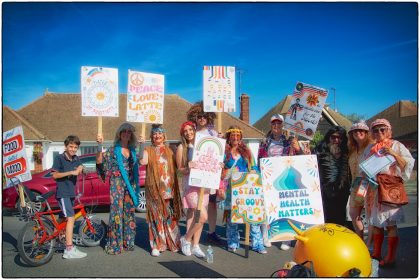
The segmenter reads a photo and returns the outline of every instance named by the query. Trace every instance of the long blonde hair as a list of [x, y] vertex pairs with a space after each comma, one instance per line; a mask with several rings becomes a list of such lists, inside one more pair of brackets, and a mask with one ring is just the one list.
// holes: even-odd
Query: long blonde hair
[[186, 121], [188, 122], [184, 122], [181, 126], [181, 132], [180, 130], [181, 138], [181, 144], [183, 149], [182, 152], [182, 162], [181, 160], [182, 167], [187, 167], [188, 161], [188, 144], [186, 139], [184, 135], [183, 134], [183, 129], [187, 126], [191, 126], [194, 132], [194, 137], [193, 141], [195, 140], [196, 134], [196, 128], [194, 123], [190, 121]]
[[353, 136], [355, 132], [354, 130], [349, 133], [348, 142], [349, 156], [356, 152], [360, 151], [365, 149], [369, 144], [374, 142], [373, 139], [372, 139], [369, 131], [364, 131], [366, 132], [366, 136], [362, 143], [360, 147], [359, 147], [357, 142], [356, 141]]
[[128, 130], [132, 131], [130, 139], [128, 145], [134, 148], [136, 147], [137, 143], [137, 138], [135, 134], [135, 127], [129, 123], [125, 122], [126, 123], [121, 124], [119, 128], [117, 129], [114, 140], [114, 146], [121, 140], [120, 136], [122, 131], [124, 130]]

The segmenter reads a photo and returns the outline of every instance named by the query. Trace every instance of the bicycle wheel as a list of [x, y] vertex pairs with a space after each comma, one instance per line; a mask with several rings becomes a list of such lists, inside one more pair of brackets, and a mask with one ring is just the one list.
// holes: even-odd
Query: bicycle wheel
[[79, 235], [84, 245], [89, 247], [98, 246], [104, 237], [106, 233], [106, 229], [104, 225], [100, 219], [94, 216], [89, 216], [89, 219], [91, 223], [95, 230], [95, 233], [92, 233], [89, 228], [87, 223], [85, 219], [80, 226], [79, 231]]
[[47, 263], [52, 259], [54, 252], [55, 239], [50, 240], [41, 244], [39, 242], [45, 230], [47, 235], [51, 235], [53, 231], [50, 226], [46, 222], [44, 225], [44, 229], [41, 228], [36, 221], [30, 221], [24, 226], [20, 232], [17, 242], [18, 251], [20, 256], [28, 265], [33, 266], [39, 266], [43, 265]]

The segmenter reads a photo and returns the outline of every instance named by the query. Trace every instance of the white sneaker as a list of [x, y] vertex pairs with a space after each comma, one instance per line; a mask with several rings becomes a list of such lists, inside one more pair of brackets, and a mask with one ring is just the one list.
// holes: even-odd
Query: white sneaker
[[151, 253], [152, 256], [156, 257], [160, 256], [160, 251], [156, 249], [153, 249]]
[[200, 258], [204, 258], [206, 255], [205, 254], [200, 248], [198, 244], [194, 245], [191, 251], [191, 253], [195, 255], [196, 257]]
[[180, 239], [182, 253], [187, 256], [191, 256], [191, 242], [188, 242], [183, 235]]
[[267, 239], [264, 239], [264, 246], [267, 247], [271, 247], [272, 246], [271, 242]]
[[74, 259], [83, 258], [87, 256], [87, 254], [83, 252], [78, 250], [75, 245], [74, 247], [73, 245], [72, 249], [69, 250], [65, 249], [63, 256], [64, 259]]
[[290, 245], [289, 244], [291, 243], [287, 242], [282, 242], [281, 247], [280, 245], [280, 249], [286, 251], [290, 249]]

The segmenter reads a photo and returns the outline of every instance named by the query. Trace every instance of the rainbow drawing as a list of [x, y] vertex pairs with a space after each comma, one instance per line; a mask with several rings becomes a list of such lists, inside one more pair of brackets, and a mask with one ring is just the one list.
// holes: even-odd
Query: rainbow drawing
[[203, 150], [201, 149], [209, 145], [214, 146], [216, 147], [219, 152], [218, 154], [221, 155], [224, 153], [224, 149], [221, 143], [216, 139], [210, 136], [207, 136], [200, 139], [199, 142], [196, 147], [198, 151], [199, 151]]

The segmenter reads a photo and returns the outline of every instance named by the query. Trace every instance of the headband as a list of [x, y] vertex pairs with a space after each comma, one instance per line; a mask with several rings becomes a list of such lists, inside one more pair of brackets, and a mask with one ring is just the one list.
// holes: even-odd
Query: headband
[[242, 135], [242, 130], [237, 128], [231, 128], [233, 129], [229, 129], [225, 132], [227, 133], [231, 133], [234, 132], [241, 133]]
[[152, 133], [156, 133], [160, 132], [161, 133], [165, 133], [166, 131], [164, 128], [160, 127], [156, 127], [151, 129]]
[[195, 123], [191, 122], [192, 121], [187, 121], [185, 122], [181, 125], [180, 132], [181, 137], [183, 134], [183, 132], [185, 128], [187, 125], [192, 127], [195, 131], [196, 130], [196, 126]]

